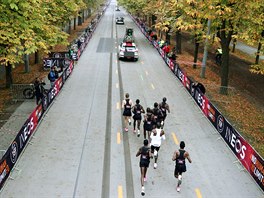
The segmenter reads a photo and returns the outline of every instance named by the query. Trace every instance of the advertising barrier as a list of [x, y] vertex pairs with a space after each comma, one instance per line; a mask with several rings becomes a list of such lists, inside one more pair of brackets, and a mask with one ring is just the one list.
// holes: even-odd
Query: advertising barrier
[[15, 138], [2, 158], [0, 162], [0, 190], [8, 177], [18, 158], [22, 152], [31, 136], [35, 131], [35, 130], [41, 119], [44, 113], [57, 95], [60, 91], [64, 83], [71, 73], [72, 73], [73, 69], [73, 61], [71, 61], [69, 65], [64, 71], [60, 78], [56, 79], [55, 86], [49, 90], [48, 94], [43, 97], [41, 104], [40, 104], [35, 108], [22, 127]]
[[244, 138], [240, 134], [221, 113], [198, 88], [192, 87], [193, 82], [179, 66], [179, 65], [168, 58], [162, 49], [161, 49], [156, 41], [151, 41], [150, 37], [143, 27], [144, 24], [138, 22], [134, 17], [130, 15], [139, 28], [146, 37], [153, 45], [157, 50], [167, 65], [171, 70], [177, 77], [193, 98], [204, 114], [220, 134], [222, 138], [230, 148], [235, 155], [244, 167], [249, 173], [263, 191], [264, 191], [264, 160]]
[[[23, 150], [26, 146], [30, 138], [35, 131], [36, 128], [40, 122], [42, 117], [52, 103], [52, 102], [61, 90], [64, 84], [73, 71], [74, 67], [74, 61], [69, 59], [68, 58], [68, 52], [51, 52], [49, 58], [45, 58], [43, 61], [45, 69], [55, 65], [60, 68], [61, 64], [65, 69], [63, 71], [61, 75], [56, 81], [54, 87], [50, 89], [46, 95], [42, 99], [41, 104], [37, 105], [20, 130], [14, 140], [9, 147], [3, 156], [0, 161], [0, 190], [1, 190], [10, 173], [18, 159]], [[97, 22], [94, 26], [93, 30], [90, 35], [86, 37], [80, 48], [78, 50], [77, 54], [78, 60], [80, 56], [84, 50], [90, 39], [94, 31], [97, 26]], [[102, 14], [101, 13], [98, 19], [101, 19]], [[104, 13], [104, 12], [106, 8], [101, 12]]]

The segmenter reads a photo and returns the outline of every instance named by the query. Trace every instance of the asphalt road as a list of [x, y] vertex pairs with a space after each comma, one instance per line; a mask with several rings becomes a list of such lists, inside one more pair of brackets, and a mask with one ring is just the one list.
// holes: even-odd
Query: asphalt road
[[[221, 197], [259, 198], [264, 196], [249, 174], [236, 162], [236, 158], [221, 139], [217, 132], [206, 119], [180, 83], [167, 67], [158, 53], [147, 41], [123, 9], [119, 12], [114, 11], [116, 3], [112, 1], [96, 30], [86, 49], [77, 64], [72, 74], [41, 123], [30, 143], [17, 163], [16, 169], [11, 175], [14, 179], [9, 179], [1, 192], [0, 197], [126, 197], [141, 197], [140, 192], [141, 188], [140, 183], [139, 159], [135, 155], [143, 140], [142, 134], [139, 138], [133, 133], [131, 125], [128, 133], [123, 132], [123, 126], [122, 113], [120, 107], [124, 94], [128, 92], [133, 100], [139, 99], [144, 107], [153, 107], [153, 102], [161, 102], [162, 97], [166, 96], [172, 112], [167, 116], [165, 127], [166, 139], [162, 144], [159, 154], [158, 168], [154, 170], [152, 160], [148, 172], [148, 180], [145, 185], [146, 191], [145, 197], [223, 198]], [[125, 32], [124, 26], [133, 27], [140, 55], [138, 62], [118, 61], [116, 53], [117, 47]], [[182, 140], [186, 141], [186, 150], [190, 153], [193, 163], [187, 165], [187, 171], [183, 176], [183, 182], [180, 194], [176, 191], [176, 181], [173, 175], [174, 163], [171, 159], [174, 151], [178, 148], [178, 142]], [[115, 16], [125, 16], [125, 25], [116, 26], [114, 22]]]

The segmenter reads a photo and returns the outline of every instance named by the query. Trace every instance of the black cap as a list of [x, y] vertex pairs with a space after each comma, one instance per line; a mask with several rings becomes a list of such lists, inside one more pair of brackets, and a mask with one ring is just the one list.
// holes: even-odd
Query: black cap
[[163, 102], [166, 102], [167, 100], [167, 98], [165, 96], [163, 99]]
[[146, 138], [143, 142], [143, 143], [146, 147], [148, 144], [148, 140]]

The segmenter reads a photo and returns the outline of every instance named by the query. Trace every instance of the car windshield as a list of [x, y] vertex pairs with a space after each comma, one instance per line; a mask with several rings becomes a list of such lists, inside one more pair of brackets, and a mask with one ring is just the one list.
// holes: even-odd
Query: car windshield
[[126, 51], [135, 51], [137, 49], [133, 46], [127, 46], [125, 47]]

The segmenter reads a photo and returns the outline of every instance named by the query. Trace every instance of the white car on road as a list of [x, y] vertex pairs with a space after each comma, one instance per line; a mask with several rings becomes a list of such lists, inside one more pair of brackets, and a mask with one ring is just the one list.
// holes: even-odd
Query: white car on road
[[122, 42], [119, 46], [118, 51], [118, 55], [119, 59], [128, 59], [132, 60], [137, 61], [139, 56], [138, 55], [138, 50], [135, 44], [136, 43], [130, 42]]

